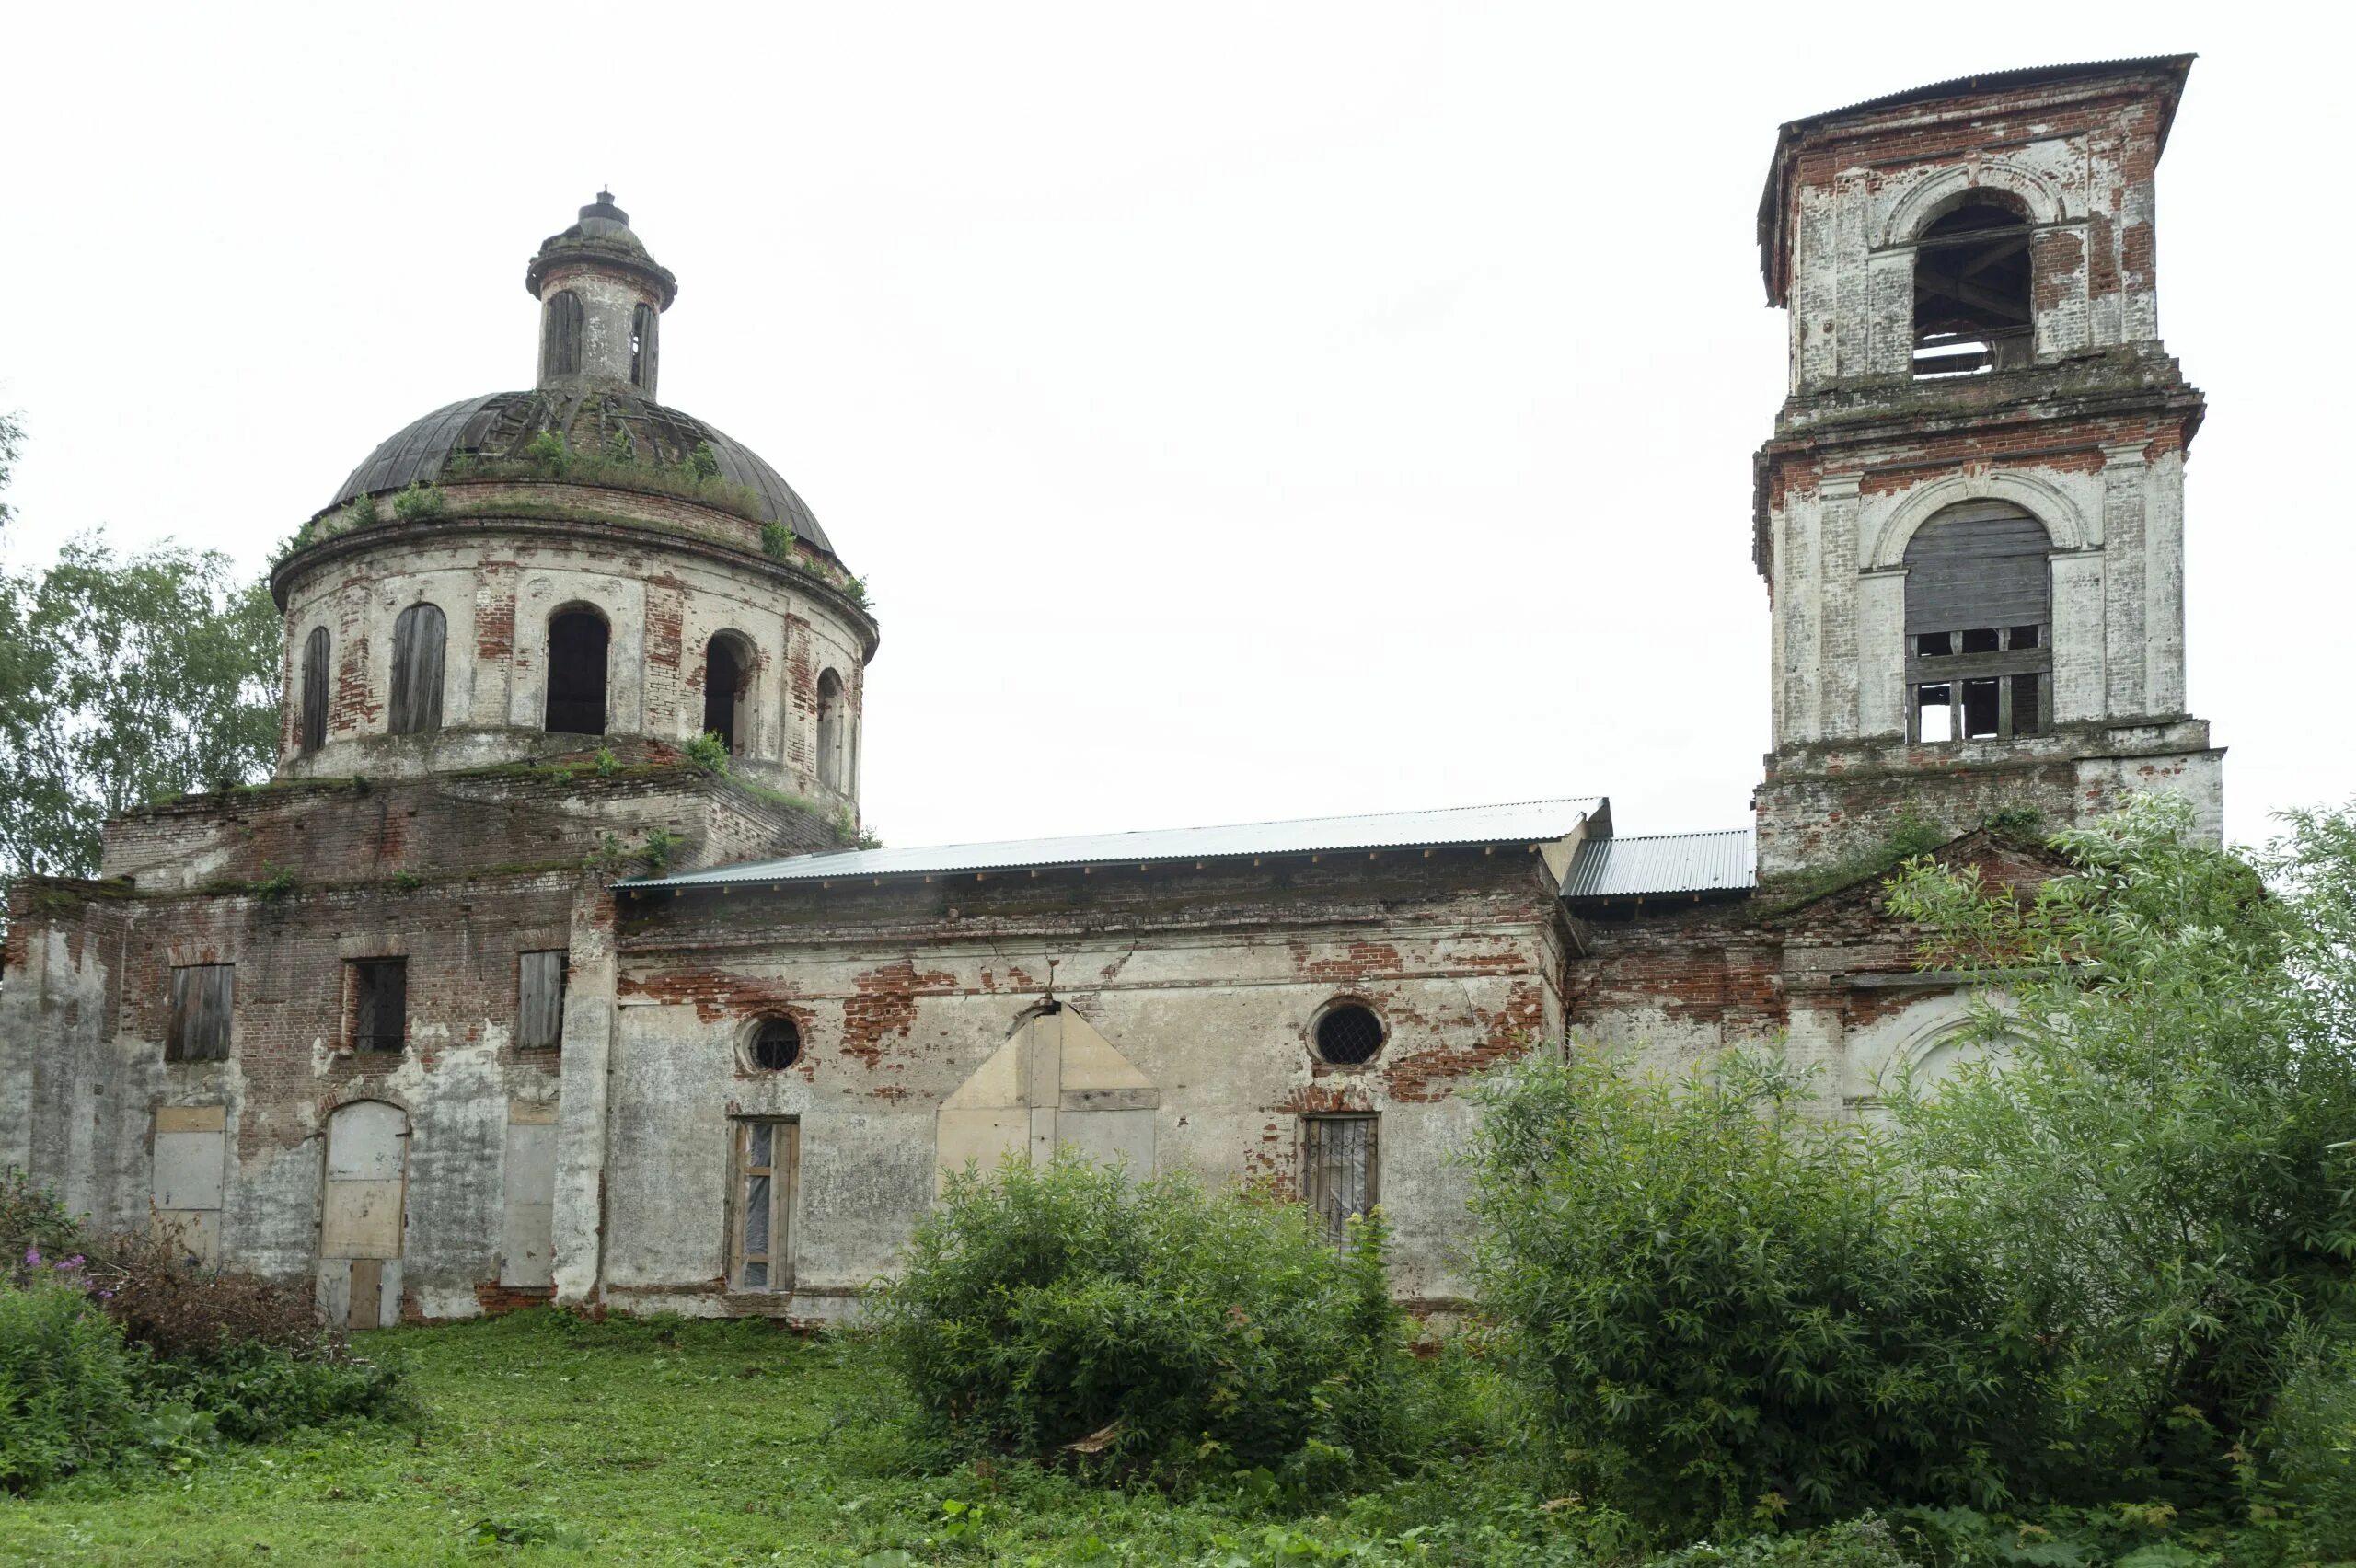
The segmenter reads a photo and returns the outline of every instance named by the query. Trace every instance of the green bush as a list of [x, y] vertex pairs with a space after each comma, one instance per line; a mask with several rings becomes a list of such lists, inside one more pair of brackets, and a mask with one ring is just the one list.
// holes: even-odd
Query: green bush
[[349, 1355], [339, 1345], [319, 1345], [301, 1351], [248, 1340], [203, 1355], [156, 1362], [142, 1369], [138, 1382], [151, 1403], [188, 1408], [211, 1419], [221, 1437], [238, 1442], [263, 1442], [302, 1426], [323, 1425], [346, 1418], [405, 1420], [415, 1411], [398, 1368]]
[[694, 766], [708, 773], [717, 776], [726, 776], [730, 769], [731, 755], [727, 742], [718, 733], [707, 731], [696, 737], [686, 748], [686, 757]]
[[1065, 1153], [1045, 1167], [1011, 1161], [991, 1174], [970, 1169], [949, 1178], [938, 1205], [918, 1226], [900, 1276], [879, 1288], [872, 1316], [880, 1347], [933, 1429], [964, 1452], [1070, 1460], [1119, 1472], [1271, 1471], [1288, 1489], [1322, 1487], [1357, 1467], [1397, 1458], [1407, 1447], [1399, 1392], [1406, 1368], [1402, 1314], [1388, 1294], [1380, 1216], [1354, 1227], [1351, 1245], [1337, 1251], [1300, 1205], [1239, 1192], [1207, 1190], [1183, 1174], [1139, 1182]]
[[0, 1487], [17, 1492], [77, 1470], [109, 1463], [138, 1444], [141, 1410], [133, 1384], [134, 1356], [120, 1329], [86, 1293], [72, 1269], [51, 1267], [34, 1251], [22, 1268], [0, 1272]]
[[1811, 1116], [1804, 1080], [1768, 1056], [1734, 1054], [1679, 1082], [1643, 1073], [1614, 1055], [1579, 1049], [1568, 1060], [1530, 1060], [1479, 1090], [1486, 1113], [1475, 1141], [1477, 1213], [1486, 1228], [1476, 1266], [1483, 1306], [1508, 1329], [1507, 1349], [1572, 1475], [1648, 1526], [1682, 1539], [1715, 1528], [1817, 1522], [1888, 1502], [2001, 1500], [2027, 1355], [2021, 1342], [1971, 1315], [1986, 1293], [1915, 1196], [1889, 1141], [1870, 1128]]

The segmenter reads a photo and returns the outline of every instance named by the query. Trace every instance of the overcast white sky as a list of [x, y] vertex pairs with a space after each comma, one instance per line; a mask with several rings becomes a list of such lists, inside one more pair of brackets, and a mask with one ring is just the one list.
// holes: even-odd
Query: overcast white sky
[[2228, 757], [2228, 830], [2262, 837], [2269, 812], [2356, 790], [2356, 727], [2346, 699], [2356, 546], [2345, 473], [2351, 385], [2337, 309], [2351, 247], [2343, 51], [2303, 8], [2051, 6], [1976, 37], [1972, 13], [1898, 6], [1647, 8], [1446, 5], [1105, 5], [17, 6], [1, 47], [1, 398], [29, 427], [6, 559], [29, 563], [82, 528], [214, 544], [254, 568], [393, 429], [448, 400], [531, 382], [537, 314], [521, 282], [528, 255], [606, 180], [682, 290], [665, 323], [663, 396], [760, 450], [802, 492], [874, 594], [884, 638], [867, 688], [866, 814], [895, 844], [1609, 793], [1622, 833], [1743, 824], [1768, 735], [1766, 594], [1750, 563], [1750, 461], [1784, 392], [1782, 317], [1762, 306], [1751, 223], [1777, 123], [1976, 69], [2200, 51], [2161, 176], [2160, 271], [2165, 339], [2214, 405], [2189, 467], [2189, 688]]

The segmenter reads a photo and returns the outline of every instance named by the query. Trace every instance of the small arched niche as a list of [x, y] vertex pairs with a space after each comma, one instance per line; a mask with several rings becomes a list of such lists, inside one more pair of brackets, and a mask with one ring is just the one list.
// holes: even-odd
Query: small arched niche
[[822, 671], [817, 683], [818, 711], [817, 721], [817, 771], [820, 784], [840, 793], [848, 789], [848, 720], [846, 696], [841, 677], [832, 669]]
[[544, 728], [549, 732], [603, 735], [607, 723], [609, 628], [604, 616], [590, 606], [577, 605], [561, 607], [549, 617], [547, 644], [547, 690]]
[[725, 630], [714, 635], [706, 647], [702, 732], [720, 736], [730, 755], [745, 755], [752, 743], [752, 690], [756, 657], [749, 639], [740, 632]]
[[2052, 628], [2049, 531], [2038, 518], [2009, 502], [1979, 499], [1945, 508], [1914, 532], [1904, 549], [1908, 741], [1917, 744], [2008, 739], [2042, 733], [2051, 725]]
[[2033, 228], [2008, 196], [1975, 190], [1926, 226], [1916, 240], [1913, 282], [1914, 377], [1923, 380], [2025, 367], [2033, 361], [2032, 252]]

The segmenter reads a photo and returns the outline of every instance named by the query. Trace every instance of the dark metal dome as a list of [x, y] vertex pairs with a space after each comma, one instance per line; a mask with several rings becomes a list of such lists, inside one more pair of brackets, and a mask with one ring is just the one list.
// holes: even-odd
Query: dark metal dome
[[461, 455], [493, 460], [524, 458], [525, 446], [544, 429], [559, 432], [574, 453], [601, 455], [618, 432], [627, 432], [639, 461], [676, 467], [687, 462], [698, 444], [709, 443], [723, 478], [758, 493], [770, 521], [785, 524], [803, 540], [832, 555], [834, 547], [806, 504], [769, 465], [744, 445], [698, 419], [616, 388], [570, 389], [559, 387], [491, 394], [449, 405], [418, 420], [380, 444], [346, 479], [329, 504], [331, 510], [359, 496], [405, 489], [413, 482], [439, 480], [449, 459]]

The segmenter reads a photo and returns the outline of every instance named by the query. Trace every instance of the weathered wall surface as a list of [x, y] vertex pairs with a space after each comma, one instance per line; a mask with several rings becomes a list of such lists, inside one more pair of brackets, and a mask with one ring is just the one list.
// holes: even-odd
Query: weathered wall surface
[[[857, 735], [865, 663], [875, 644], [874, 625], [813, 571], [761, 557], [757, 531], [742, 519], [674, 499], [577, 485], [452, 484], [449, 513], [426, 522], [379, 524], [314, 545], [283, 572], [288, 636], [281, 772], [294, 777], [411, 777], [580, 748], [581, 737], [543, 733], [548, 677], [548, 622], [556, 611], [586, 605], [609, 625], [607, 736], [684, 745], [704, 731], [706, 651], [715, 634], [734, 633], [755, 654], [736, 735], [739, 767], [768, 784], [855, 808]], [[438, 606], [447, 622], [441, 730], [431, 736], [387, 733], [394, 621], [418, 603]], [[325, 746], [306, 755], [298, 749], [304, 647], [319, 628], [330, 635], [331, 689]], [[820, 677], [832, 669], [845, 686], [853, 764], [838, 790], [823, 778], [816, 754]]]
[[[283, 1278], [310, 1276], [321, 1253], [327, 1127], [338, 1107], [365, 1100], [397, 1108], [406, 1127], [397, 1251], [382, 1261], [393, 1307], [412, 1316], [445, 1317], [549, 1294], [560, 1241], [575, 1274], [597, 1270], [597, 1193], [555, 1147], [567, 1080], [599, 1112], [603, 1084], [583, 1081], [575, 1063], [600, 1060], [613, 1029], [612, 878], [644, 867], [633, 849], [665, 834], [680, 867], [833, 846], [830, 825], [685, 767], [641, 759], [614, 771], [515, 768], [369, 785], [309, 780], [188, 800], [110, 824], [107, 883], [21, 881], [12, 894], [6, 987], [0, 987], [0, 1158], [22, 1162], [104, 1228], [144, 1228], [157, 1208], [187, 1218], [221, 1262]], [[174, 967], [235, 966], [227, 1060], [165, 1061]], [[355, 1051], [352, 961], [406, 959], [405, 1048]], [[519, 1044], [520, 953], [567, 951], [561, 1049]], [[609, 832], [625, 853], [618, 859], [598, 853]]]
[[[935, 1189], [941, 1110], [1031, 1018], [1054, 972], [1056, 994], [1154, 1088], [1153, 1166], [1298, 1187], [1302, 1116], [1349, 1111], [1380, 1115], [1379, 1195], [1397, 1234], [1397, 1285], [1409, 1297], [1443, 1299], [1462, 1294], [1463, 1182], [1453, 1163], [1471, 1109], [1455, 1092], [1465, 1078], [1560, 1032], [1560, 960], [1552, 884], [1537, 857], [1467, 854], [1239, 870], [1064, 872], [992, 882], [700, 894], [624, 909], [613, 1089], [606, 1286], [613, 1298], [709, 1311], [787, 1310], [788, 1300], [731, 1295], [722, 1280], [732, 1116], [800, 1118], [802, 1210], [795, 1216], [793, 1312], [834, 1312], [892, 1260]], [[1389, 1033], [1380, 1055], [1360, 1067], [1319, 1061], [1310, 1033], [1321, 1009], [1344, 997], [1375, 1008]], [[755, 1022], [782, 1013], [801, 1023], [803, 1058], [784, 1073], [756, 1071], [745, 1052]]]

